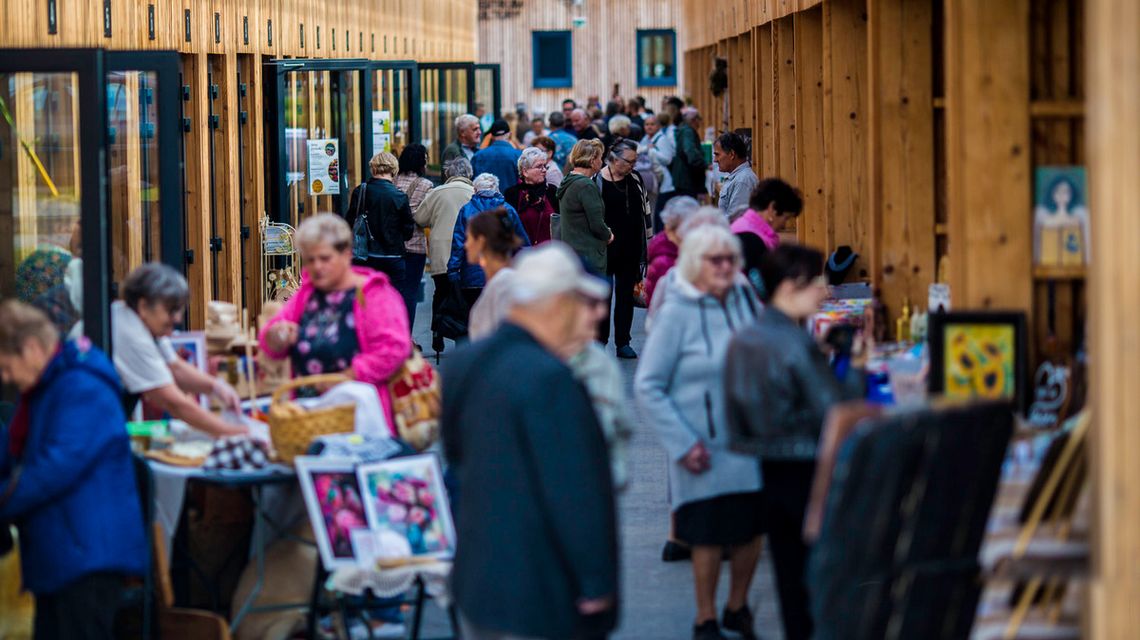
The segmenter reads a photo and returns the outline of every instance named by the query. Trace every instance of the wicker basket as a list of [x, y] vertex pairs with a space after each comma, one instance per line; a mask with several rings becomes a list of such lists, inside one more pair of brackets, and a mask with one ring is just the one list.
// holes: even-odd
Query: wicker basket
[[287, 464], [292, 464], [295, 457], [305, 453], [313, 439], [323, 435], [352, 432], [355, 426], [355, 403], [307, 410], [301, 415], [284, 415], [275, 409], [286, 401], [286, 395], [297, 388], [324, 383], [336, 383], [350, 381], [346, 376], [339, 374], [326, 374], [297, 378], [281, 386], [274, 392], [268, 415], [272, 442], [280, 459]]

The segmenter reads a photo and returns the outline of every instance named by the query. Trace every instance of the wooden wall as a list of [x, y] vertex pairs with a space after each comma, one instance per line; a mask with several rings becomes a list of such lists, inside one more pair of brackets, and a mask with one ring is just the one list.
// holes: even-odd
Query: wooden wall
[[[546, 113], [559, 109], [562, 100], [570, 96], [580, 102], [590, 95], [598, 95], [603, 105], [611, 95], [615, 84], [619, 84], [622, 97], [645, 96], [651, 109], [656, 110], [663, 97], [678, 93], [678, 87], [637, 87], [636, 31], [640, 29], [675, 29], [677, 33], [676, 57], [678, 78], [682, 77], [685, 68], [682, 46], [686, 26], [681, 20], [679, 0], [590, 0], [579, 6], [563, 0], [525, 0], [519, 13], [513, 17], [503, 18], [491, 15], [480, 19], [478, 25], [478, 62], [501, 64], [503, 109], [512, 110], [516, 102], [525, 102], [532, 113]], [[535, 89], [533, 85], [531, 32], [537, 30], [571, 30], [573, 52], [573, 88]], [[576, 16], [586, 17], [586, 26], [574, 28], [571, 21]]]
[[1140, 223], [1135, 204], [1140, 198], [1140, 129], [1130, 124], [1140, 110], [1140, 85], [1135, 78], [1140, 66], [1140, 3], [1089, 0], [1087, 33], [1088, 57], [1089, 154], [1091, 197], [1095, 205], [1091, 228], [1093, 255], [1091, 270], [1091, 336], [1092, 401], [1096, 409], [1090, 469], [1096, 513], [1093, 530], [1093, 576], [1086, 636], [1100, 640], [1135, 637], [1140, 621], [1140, 517], [1140, 468], [1133, 454], [1140, 449], [1140, 404], [1137, 400], [1136, 381], [1140, 376], [1140, 324], [1135, 320], [1140, 309], [1140, 289], [1134, 285], [1140, 268]]
[[[928, 285], [938, 277], [938, 266], [945, 257], [955, 307], [1029, 311], [1036, 344], [1071, 352], [1080, 343], [1084, 324], [1084, 269], [1045, 269], [1032, 266], [1032, 207], [1034, 166], [1053, 164], [1083, 164], [1083, 0], [1006, 1], [945, 0], [759, 0], [715, 3], [684, 2], [686, 76], [685, 93], [718, 129], [752, 128], [754, 168], [762, 176], [779, 176], [798, 185], [805, 195], [805, 213], [796, 224], [800, 241], [830, 251], [847, 244], [861, 255], [851, 277], [872, 279], [893, 316], [906, 300], [925, 307]], [[707, 77], [717, 56], [729, 60], [728, 96], [712, 97]]]
[[[112, 50], [173, 50], [181, 53], [182, 81], [191, 96], [182, 108], [192, 127], [184, 135], [185, 153], [184, 178], [187, 249], [195, 256], [187, 271], [193, 294], [190, 323], [193, 328], [204, 326], [206, 300], [216, 299], [240, 302], [244, 294], [256, 314], [260, 292], [258, 220], [266, 208], [264, 141], [268, 132], [262, 119], [262, 61], [278, 57], [400, 59], [427, 61], [471, 61], [476, 57], [476, 0], [343, 0], [336, 2], [313, 0], [251, 0], [239, 2], [220, 0], [110, 0], [110, 35], [105, 32], [104, 3], [99, 0], [56, 0], [57, 33], [49, 33], [49, 0], [7, 1], [0, 15], [0, 43], [7, 48], [97, 47]], [[128, 260], [114, 269], [118, 277], [141, 261], [141, 252], [130, 251]], [[117, 198], [124, 203], [138, 202], [139, 183]], [[216, 267], [211, 257], [210, 237], [222, 239]], [[210, 128], [211, 115], [218, 118], [218, 127]], [[241, 279], [244, 254], [246, 279]], [[243, 111], [248, 121], [238, 125]]]

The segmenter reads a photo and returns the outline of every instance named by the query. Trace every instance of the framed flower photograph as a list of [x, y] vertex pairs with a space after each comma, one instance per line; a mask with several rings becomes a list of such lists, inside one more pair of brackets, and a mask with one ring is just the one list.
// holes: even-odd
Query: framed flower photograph
[[357, 565], [352, 539], [354, 532], [368, 527], [363, 496], [356, 472], [354, 459], [319, 456], [298, 456], [295, 460], [295, 467], [314, 534], [324, 567], [330, 571], [340, 567]]
[[456, 536], [439, 460], [435, 454], [424, 454], [358, 466], [358, 480], [365, 496], [365, 507], [369, 528], [381, 534], [390, 542], [383, 545], [380, 559], [389, 560], [404, 558], [449, 558], [454, 555]]
[[1018, 312], [952, 312], [929, 315], [930, 374], [929, 379], [929, 392], [954, 399], [1009, 400], [1018, 411], [1024, 410], [1027, 397], [1027, 335], [1025, 314]]

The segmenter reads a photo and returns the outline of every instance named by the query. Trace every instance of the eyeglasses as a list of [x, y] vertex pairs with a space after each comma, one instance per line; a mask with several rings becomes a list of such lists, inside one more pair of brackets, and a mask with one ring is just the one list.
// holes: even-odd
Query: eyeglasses
[[703, 259], [715, 267], [733, 266], [737, 263], [737, 258], [735, 254], [719, 254], [717, 255], [709, 255], [703, 256]]
[[635, 163], [637, 159], [636, 157], [632, 158], [633, 159], [621, 156], [614, 156], [614, 160], [619, 160], [627, 164], [631, 165]]

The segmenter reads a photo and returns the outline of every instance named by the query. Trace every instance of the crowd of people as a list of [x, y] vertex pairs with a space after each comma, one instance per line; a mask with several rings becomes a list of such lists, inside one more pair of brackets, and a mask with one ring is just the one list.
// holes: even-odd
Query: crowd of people
[[[427, 150], [419, 143], [371, 158], [371, 177], [352, 193], [346, 216], [329, 213], [308, 217], [296, 231], [304, 269], [301, 288], [259, 332], [260, 349], [272, 359], [289, 359], [295, 376], [334, 373], [375, 385], [388, 424], [394, 421], [387, 383], [413, 351], [412, 329], [424, 270], [433, 280], [432, 349], [442, 353], [447, 337], [464, 343], [443, 367], [442, 450], [451, 482], [459, 544], [452, 577], [453, 595], [466, 638], [603, 638], [616, 627], [620, 602], [616, 496], [630, 481], [624, 453], [638, 408], [667, 451], [671, 520], [663, 560], [690, 559], [697, 603], [692, 638], [755, 637], [748, 596], [765, 534], [770, 541], [786, 638], [809, 638], [812, 628], [804, 575], [809, 550], [800, 532], [809, 496], [818, 436], [828, 409], [861, 396], [856, 365], [842, 379], [802, 325], [827, 296], [823, 256], [811, 248], [780, 244], [780, 230], [804, 208], [799, 192], [778, 178], [758, 179], [749, 162], [749, 140], [726, 132], [712, 143], [712, 157], [724, 178], [717, 207], [710, 206], [699, 112], [670, 97], [656, 114], [642, 100], [612, 101], [605, 110], [568, 100], [547, 118], [496, 119], [488, 126], [473, 113], [455, 119], [455, 141], [442, 152], [442, 183], [427, 179]], [[167, 338], [180, 323], [190, 296], [185, 278], [169, 267], [148, 263], [128, 276], [112, 311], [113, 363], [84, 341], [66, 341], [45, 314], [22, 302], [0, 302], [0, 374], [23, 395], [0, 452], [0, 521], [20, 524], [27, 584], [37, 597], [37, 637], [70, 637], [77, 620], [106, 624], [110, 584], [121, 591], [121, 577], [145, 572], [142, 528], [126, 524], [109, 536], [101, 522], [141, 522], [122, 423], [139, 398], [216, 437], [246, 432], [199, 407], [192, 395], [207, 393], [235, 409], [239, 398], [230, 386], [181, 362]], [[640, 356], [630, 343], [636, 305], [648, 306], [648, 338]], [[731, 585], [721, 616], [717, 615], [717, 584], [726, 557]], [[98, 422], [77, 419], [65, 394], [101, 411]], [[615, 357], [638, 361], [631, 398]], [[59, 521], [76, 526], [62, 541]]]

